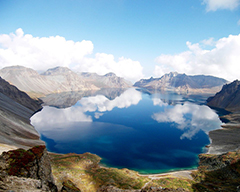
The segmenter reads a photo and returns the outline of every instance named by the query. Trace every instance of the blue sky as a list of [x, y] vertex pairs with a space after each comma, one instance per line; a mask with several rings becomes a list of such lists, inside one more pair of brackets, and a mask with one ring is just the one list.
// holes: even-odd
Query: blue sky
[[180, 73], [213, 75], [232, 80], [238, 78], [240, 54], [240, 10], [239, 6], [240, 0], [131, 0], [47, 0], [36, 1], [28, 0], [0, 0], [0, 68], [12, 65], [23, 65], [41, 71], [58, 65], [68, 67], [76, 71], [87, 71], [102, 74], [112, 71], [118, 75], [133, 81], [152, 76], [158, 77], [171, 71], [176, 71]]

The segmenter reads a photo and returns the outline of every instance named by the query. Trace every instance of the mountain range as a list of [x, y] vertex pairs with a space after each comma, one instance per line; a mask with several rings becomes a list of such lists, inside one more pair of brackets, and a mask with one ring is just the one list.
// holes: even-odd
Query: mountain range
[[192, 92], [191, 93], [197, 92], [195, 93], [215, 93], [221, 89], [223, 85], [227, 83], [228, 82], [224, 79], [211, 76], [200, 75], [190, 76], [189, 76], [185, 74], [180, 74], [176, 72], [171, 72], [171, 73], [163, 75], [162, 77], [158, 78], [142, 79], [134, 84], [135, 87], [157, 90], [172, 91], [186, 93]]
[[118, 77], [113, 73], [109, 73], [103, 76], [95, 74], [87, 73], [82, 73], [78, 74], [65, 67], [59, 67], [48, 69], [45, 73], [40, 74], [36, 71], [32, 69], [21, 66], [10, 66], [12, 67], [7, 67], [0, 70], [0, 75], [1, 77], [17, 87], [21, 90], [27, 93], [34, 98], [39, 97], [47, 95], [53, 93], [57, 93], [75, 91], [98, 90], [102, 88], [127, 88], [132, 86], [131, 84], [120, 77]]

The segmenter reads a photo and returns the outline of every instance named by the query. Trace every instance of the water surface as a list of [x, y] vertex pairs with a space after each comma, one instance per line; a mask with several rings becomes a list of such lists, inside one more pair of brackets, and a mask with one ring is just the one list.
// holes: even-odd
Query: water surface
[[[209, 131], [220, 128], [221, 123], [216, 112], [212, 110], [204, 104], [207, 97], [206, 95], [196, 95], [192, 96], [166, 92], [160, 93], [150, 93], [132, 88], [130, 89], [118, 91], [114, 90], [103, 91], [95, 93], [84, 94], [80, 94], [78, 99], [74, 98], [74, 105], [66, 108], [60, 108], [55, 103], [63, 98], [70, 103], [70, 98], [57, 95], [51, 95], [50, 98], [55, 101], [53, 106], [45, 106], [42, 111], [36, 114], [31, 118], [31, 122], [40, 134], [42, 139], [47, 143], [47, 147], [49, 151], [60, 153], [68, 153], [72, 152], [79, 153], [90, 152], [98, 155], [103, 158], [101, 163], [111, 167], [126, 168], [136, 170], [142, 173], [159, 173], [174, 170], [193, 168], [197, 167], [198, 159], [197, 155], [203, 152], [204, 146], [210, 143], [208, 135]], [[61, 101], [61, 107], [63, 106], [64, 101]]]

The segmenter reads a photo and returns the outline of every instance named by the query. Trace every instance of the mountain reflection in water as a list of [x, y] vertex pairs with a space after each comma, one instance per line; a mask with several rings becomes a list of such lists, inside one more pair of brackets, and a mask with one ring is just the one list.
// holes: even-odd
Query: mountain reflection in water
[[[47, 143], [47, 149], [53, 152], [64, 153], [74, 152], [79, 153], [89, 152], [97, 154], [103, 158], [102, 163], [110, 166], [122, 168], [123, 167], [140, 171], [142, 173], [157, 173], [172, 170], [197, 167], [197, 155], [202, 152], [203, 147], [209, 143], [208, 132], [212, 130], [220, 128], [221, 122], [215, 112], [201, 102], [208, 97], [203, 95], [181, 95], [174, 93], [169, 93], [165, 92], [151, 94], [132, 88], [130, 89], [117, 91], [116, 89], [91, 94], [87, 93], [78, 100], [75, 105], [67, 108], [58, 108], [49, 106], [56, 106], [56, 100], [59, 100], [59, 94], [54, 101], [54, 95], [50, 95], [54, 105], [48, 99], [48, 106], [44, 106], [43, 110], [32, 117], [31, 122], [41, 135], [43, 140]], [[71, 100], [65, 97], [66, 101]]]

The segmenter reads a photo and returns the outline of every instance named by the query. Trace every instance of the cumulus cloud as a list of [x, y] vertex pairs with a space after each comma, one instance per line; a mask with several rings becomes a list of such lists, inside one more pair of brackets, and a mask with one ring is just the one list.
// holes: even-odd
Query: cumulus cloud
[[71, 40], [67, 40], [63, 37], [59, 36], [41, 37], [34, 37], [29, 34], [24, 34], [23, 30], [20, 28], [13, 33], [7, 34], [0, 34], [0, 68], [15, 65], [20, 65], [42, 71], [58, 66], [62, 66], [77, 70], [81, 72], [95, 72], [101, 75], [103, 75], [109, 72], [113, 72], [117, 75], [133, 81], [143, 77], [142, 68], [141, 64], [137, 61], [134, 61], [128, 58], [121, 57], [116, 61], [113, 55], [104, 53], [97, 53], [93, 56], [92, 54], [94, 47], [93, 42], [84, 40], [80, 42], [75, 42]]
[[206, 4], [206, 11], [215, 11], [219, 9], [227, 9], [232, 10], [238, 7], [240, 2], [240, 0], [203, 0], [203, 4]]
[[[184, 52], [174, 55], [161, 55], [154, 60], [160, 65], [155, 65], [154, 76], [161, 76], [172, 71], [176, 71], [180, 73], [185, 73], [190, 75], [203, 74], [216, 76], [224, 78], [230, 81], [240, 78], [239, 72], [240, 68], [239, 62], [240, 60], [240, 35], [229, 35], [228, 37], [222, 38], [216, 41], [210, 40], [203, 41], [200, 43], [193, 44], [187, 41], [188, 50]], [[202, 48], [210, 44], [214, 47], [208, 50]]]

